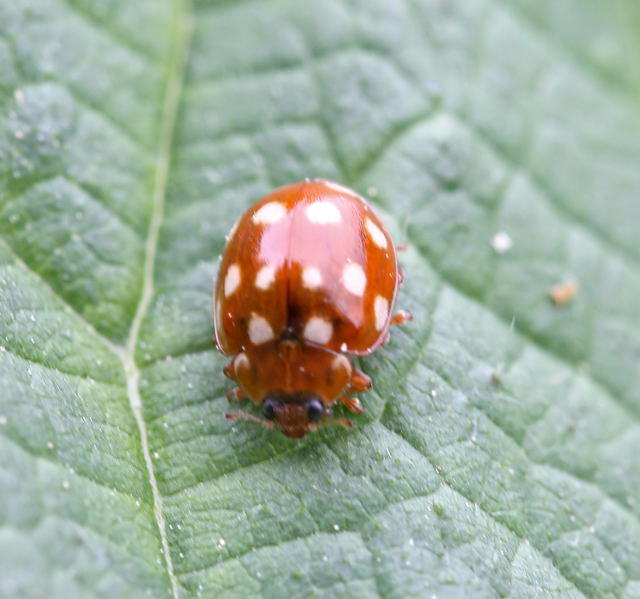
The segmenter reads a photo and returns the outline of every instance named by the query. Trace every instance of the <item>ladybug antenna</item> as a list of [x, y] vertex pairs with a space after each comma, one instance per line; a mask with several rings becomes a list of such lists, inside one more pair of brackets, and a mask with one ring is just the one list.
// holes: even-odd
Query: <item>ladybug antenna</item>
[[225, 413], [225, 418], [230, 420], [241, 419], [249, 420], [257, 423], [267, 428], [274, 428], [274, 423], [272, 422], [263, 420], [251, 414], [244, 412], [234, 412], [230, 413]]
[[330, 419], [324, 420], [318, 423], [313, 425], [313, 430], [317, 430], [328, 426], [337, 424], [342, 426], [345, 428], [353, 428], [353, 422], [347, 419], [343, 418], [332, 418]]

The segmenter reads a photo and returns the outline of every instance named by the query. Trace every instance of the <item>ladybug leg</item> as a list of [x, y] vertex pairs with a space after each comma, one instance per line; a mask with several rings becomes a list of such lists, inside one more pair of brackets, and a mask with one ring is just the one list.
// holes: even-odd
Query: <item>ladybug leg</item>
[[337, 424], [342, 426], [345, 428], [352, 428], [353, 424], [350, 420], [342, 418], [334, 418], [332, 419], [327, 421], [326, 424]]
[[310, 425], [310, 430], [318, 430], [335, 424], [343, 426], [345, 428], [352, 428], [353, 424], [350, 420], [343, 418], [331, 418], [318, 423], [314, 423], [311, 427]]
[[390, 324], [395, 325], [400, 325], [404, 324], [409, 321], [412, 320], [413, 316], [411, 312], [404, 310], [399, 310], [391, 319]]
[[402, 285], [404, 281], [405, 277], [405, 273], [404, 269], [400, 266], [398, 268], [398, 285]]
[[232, 380], [236, 380], [235, 373], [234, 364], [234, 360], [232, 359], [224, 366], [223, 370], [223, 374]]
[[404, 243], [394, 246], [396, 247], [396, 251], [401, 252], [401, 251], [405, 251], [407, 247], [405, 243]]
[[354, 369], [349, 383], [348, 390], [351, 392], [359, 392], [367, 390], [372, 387], [372, 382], [369, 376], [357, 369]]
[[340, 398], [339, 397], [339, 401], [343, 403], [348, 409], [359, 414], [364, 413], [364, 409], [360, 402], [358, 398], [344, 396]]
[[241, 400], [245, 398], [245, 393], [238, 386], [230, 391], [226, 394], [229, 401], [237, 401]]

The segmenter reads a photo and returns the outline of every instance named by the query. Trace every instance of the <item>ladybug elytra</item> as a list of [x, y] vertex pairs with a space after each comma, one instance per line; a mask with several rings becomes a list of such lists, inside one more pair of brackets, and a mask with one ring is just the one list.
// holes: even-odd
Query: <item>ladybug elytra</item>
[[331, 407], [339, 401], [356, 413], [364, 412], [359, 400], [345, 394], [363, 391], [372, 387], [370, 378], [355, 368], [348, 355], [369, 355], [388, 340], [390, 324], [401, 324], [412, 316], [403, 310], [391, 317], [391, 312], [402, 277], [397, 264], [396, 249], [388, 232], [368, 203], [352, 190], [324, 180], [311, 180], [281, 187], [257, 202], [242, 216], [228, 235], [214, 290], [215, 341], [222, 354], [233, 356], [223, 372], [239, 386], [227, 395], [231, 400], [247, 397], [262, 408], [264, 420], [244, 412], [228, 413], [226, 417], [254, 420], [269, 428], [276, 428], [289, 437], [298, 438], [327, 424], [352, 425], [347, 419], [331, 418]]

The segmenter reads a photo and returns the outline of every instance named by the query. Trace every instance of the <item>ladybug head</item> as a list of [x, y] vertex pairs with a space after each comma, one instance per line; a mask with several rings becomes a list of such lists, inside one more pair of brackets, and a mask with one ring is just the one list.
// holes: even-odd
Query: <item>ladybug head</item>
[[266, 395], [262, 404], [262, 411], [265, 421], [250, 414], [243, 412], [227, 413], [226, 417], [232, 419], [246, 419], [254, 421], [268, 428], [276, 428], [286, 436], [293, 438], [301, 438], [311, 431], [316, 430], [330, 424], [339, 424], [348, 428], [352, 426], [351, 421], [340, 418], [329, 418], [331, 412], [326, 407], [320, 396], [312, 393], [304, 392], [289, 393], [277, 391]]
[[290, 394], [279, 392], [267, 394], [262, 405], [263, 416], [270, 421], [285, 435], [294, 438], [299, 438], [304, 436], [311, 430], [318, 428], [319, 421], [326, 418], [328, 413], [321, 398], [313, 393], [298, 393]]
[[263, 344], [249, 349], [237, 356], [229, 368], [229, 374], [252, 401], [262, 407], [263, 420], [243, 412], [228, 414], [228, 418], [241, 418], [260, 422], [264, 426], [277, 429], [288, 437], [299, 438], [312, 431], [330, 424], [351, 425], [347, 421], [331, 418], [330, 406], [339, 398], [348, 386], [352, 373], [352, 365], [345, 356], [324, 348], [286, 339]]

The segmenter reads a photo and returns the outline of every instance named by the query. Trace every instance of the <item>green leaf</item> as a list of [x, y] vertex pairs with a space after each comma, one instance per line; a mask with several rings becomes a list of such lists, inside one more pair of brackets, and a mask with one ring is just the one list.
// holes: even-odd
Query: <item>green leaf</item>
[[[640, 246], [638, 242], [640, 171], [640, 10], [634, 0], [476, 0], [258, 0], [244, 1], [17, 0], [0, 3], [0, 597], [199, 597], [640, 598]], [[212, 347], [211, 286], [226, 231], [245, 208], [273, 187], [306, 177], [327, 177], [353, 187], [371, 199], [400, 243], [406, 278], [398, 305], [415, 313], [413, 323], [394, 331], [388, 346], [360, 363], [376, 384], [362, 399], [367, 411], [353, 430], [328, 429], [297, 442], [249, 423], [227, 422], [223, 360]], [[564, 306], [551, 303], [548, 289], [570, 279], [579, 282], [578, 294]], [[498, 233], [512, 245], [493, 248]]]

